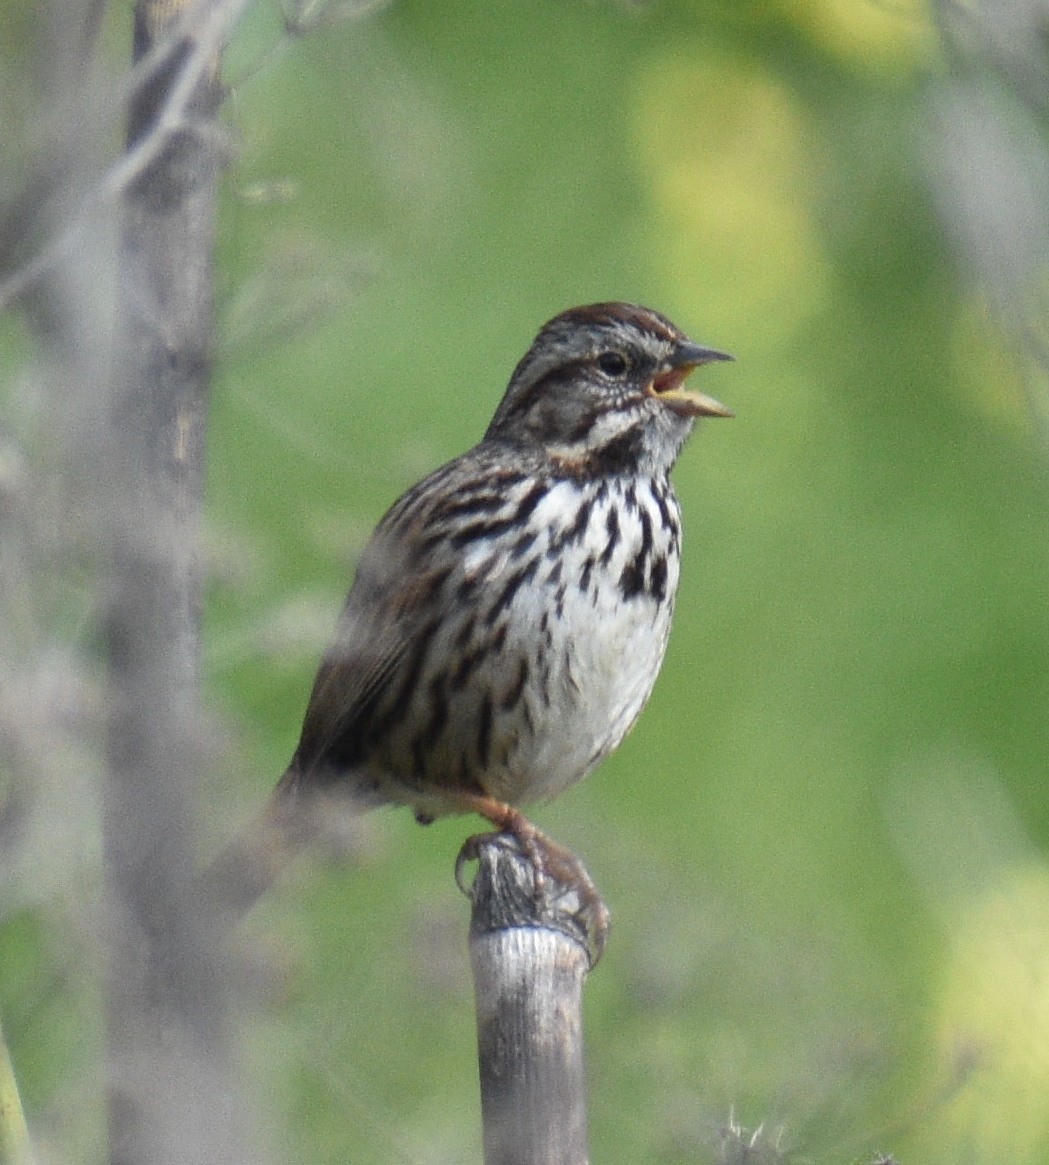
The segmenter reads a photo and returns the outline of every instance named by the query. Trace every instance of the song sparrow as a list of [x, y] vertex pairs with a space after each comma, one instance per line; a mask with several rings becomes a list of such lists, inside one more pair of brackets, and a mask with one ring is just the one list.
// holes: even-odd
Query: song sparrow
[[680, 572], [680, 508], [668, 475], [698, 416], [731, 416], [716, 400], [682, 386], [692, 369], [729, 356], [696, 344], [659, 313], [626, 303], [604, 303], [568, 310], [545, 325], [516, 369], [482, 442], [413, 486], [384, 516], [361, 557], [355, 580], [315, 681], [298, 747], [274, 794], [262, 833], [245, 853], [225, 862], [226, 892], [246, 906], [309, 831], [303, 809], [313, 795], [339, 789], [361, 808], [390, 802], [406, 804], [423, 823], [443, 814], [475, 812], [530, 843], [537, 833], [517, 807], [556, 795], [586, 774], [622, 742], [649, 697], [666, 649]]

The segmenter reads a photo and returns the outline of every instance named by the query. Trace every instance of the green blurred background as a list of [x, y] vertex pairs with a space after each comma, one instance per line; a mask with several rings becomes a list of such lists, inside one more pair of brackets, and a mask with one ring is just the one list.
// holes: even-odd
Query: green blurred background
[[[937, 109], [956, 64], [933, 6], [860, 0], [665, 0], [641, 7], [561, 0], [401, 2], [289, 36], [273, 6], [253, 7], [230, 49], [228, 119], [240, 142], [225, 183], [220, 250], [221, 345], [210, 437], [207, 690], [227, 745], [205, 792], [205, 846], [214, 849], [263, 798], [292, 751], [314, 667], [369, 529], [404, 486], [479, 438], [514, 364], [543, 320], [572, 303], [623, 297], [661, 309], [698, 340], [735, 353], [738, 363], [702, 372], [703, 386], [738, 413], [699, 432], [675, 471], [686, 522], [685, 562], [668, 662], [636, 733], [589, 781], [533, 815], [542, 827], [583, 856], [614, 913], [613, 940], [585, 995], [594, 1161], [709, 1161], [732, 1120], [804, 1162], [853, 1162], [890, 1150], [906, 1165], [1049, 1160], [1049, 809], [1045, 786], [1049, 692], [1049, 491], [1041, 377], [1017, 347], [955, 230]], [[465, 903], [451, 880], [457, 846], [475, 823], [454, 819], [420, 830], [405, 812], [375, 815], [359, 862], [300, 870], [251, 918], [245, 936], [244, 1070], [260, 1112], [260, 1137], [282, 1161], [431, 1163], [481, 1159]], [[91, 969], [63, 963], [65, 934], [39, 905], [4, 916], [0, 1008], [32, 1118], [57, 1147], [91, 1134], [99, 1024]]]

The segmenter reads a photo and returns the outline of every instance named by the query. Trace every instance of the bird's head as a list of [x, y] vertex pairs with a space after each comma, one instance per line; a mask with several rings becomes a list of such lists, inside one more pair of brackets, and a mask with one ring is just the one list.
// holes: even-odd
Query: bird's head
[[733, 413], [711, 397], [684, 386], [689, 373], [703, 364], [733, 359], [727, 354], [696, 344], [658, 312], [626, 303], [603, 303], [566, 310], [543, 326], [517, 367], [485, 438], [539, 447], [567, 469], [668, 473], [698, 417], [729, 417]]

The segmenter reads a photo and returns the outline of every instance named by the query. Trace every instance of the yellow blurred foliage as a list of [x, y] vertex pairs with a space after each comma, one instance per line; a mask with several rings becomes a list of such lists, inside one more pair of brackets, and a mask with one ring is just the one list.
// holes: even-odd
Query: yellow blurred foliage
[[893, 1145], [902, 1160], [944, 1165], [1008, 1162], [1012, 1165], [1032, 1165], [1049, 1160], [1049, 865], [1029, 839], [1002, 778], [980, 760], [960, 752], [950, 752], [907, 771], [889, 808], [898, 843], [944, 939], [918, 1039], [926, 1048], [910, 1113], [899, 1121], [908, 1134]]
[[973, 1161], [1044, 1162], [1049, 1156], [1049, 871], [1043, 863], [1033, 861], [1004, 871], [984, 892], [957, 912], [951, 935], [951, 951], [938, 1004], [937, 1039], [941, 1078], [948, 1081], [945, 1100], [933, 1106], [917, 1138], [919, 1148], [912, 1159], [939, 1162]]
[[780, 0], [780, 5], [797, 25], [805, 29], [814, 40], [837, 57], [851, 64], [876, 73], [883, 81], [894, 75], [909, 75], [915, 66], [931, 58], [937, 42], [927, 0]]
[[633, 140], [653, 205], [653, 237], [645, 242], [664, 280], [678, 289], [678, 298], [701, 313], [713, 333], [749, 332], [758, 342], [779, 341], [823, 305], [831, 276], [810, 217], [809, 175], [818, 162], [801, 113], [788, 90], [748, 62], [673, 51], [643, 63], [635, 81]]
[[[1029, 436], [1038, 432], [1036, 409], [1040, 403], [1043, 414], [1046, 410], [1043, 397], [1033, 394], [1025, 383], [1022, 350], [1014, 338], [1007, 335], [1000, 320], [995, 318], [983, 296], [971, 294], [966, 298], [960, 299], [955, 324], [953, 349], [954, 361], [954, 383], [959, 386], [968, 402], [987, 420], [1018, 435]], [[1044, 383], [1044, 372], [1031, 368], [1031, 381]]]

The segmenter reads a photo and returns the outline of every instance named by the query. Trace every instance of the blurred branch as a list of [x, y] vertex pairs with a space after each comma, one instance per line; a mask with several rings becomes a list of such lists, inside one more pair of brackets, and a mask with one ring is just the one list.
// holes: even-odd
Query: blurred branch
[[109, 670], [106, 780], [103, 791], [103, 843], [110, 898], [107, 1011], [108, 1089], [111, 1162], [249, 1161], [228, 1058], [225, 984], [216, 941], [198, 910], [193, 890], [195, 779], [203, 758], [198, 668], [201, 591], [198, 544], [204, 480], [204, 446], [211, 363], [213, 252], [219, 160], [211, 127], [220, 100], [218, 48], [239, 0], [189, 4], [171, 0], [139, 0], [135, 9], [135, 56], [140, 61], [174, 36], [176, 46], [135, 94], [129, 110], [128, 153], [100, 188], [104, 195], [124, 194], [117, 324], [118, 371], [101, 436], [105, 472], [96, 479], [110, 554], [105, 626]]
[[[141, 101], [156, 102], [159, 94], [164, 94], [150, 119], [148, 132], [137, 135], [132, 147], [85, 191], [77, 191], [75, 176], [80, 170], [75, 164], [86, 128], [80, 117], [74, 121], [74, 132], [65, 132], [59, 144], [51, 146], [48, 157], [30, 177], [20, 196], [12, 201], [0, 225], [0, 272], [10, 269], [0, 284], [0, 311], [22, 297], [66, 257], [101, 205], [115, 203], [179, 134], [193, 134], [225, 141], [213, 120], [194, 116], [194, 99], [217, 55], [249, 0], [195, 0], [191, 3], [170, 2], [171, 19], [161, 36], [150, 37], [124, 84], [118, 86], [113, 99], [103, 103], [101, 113], [95, 115], [97, 125]], [[37, 236], [39, 224], [54, 204], [80, 201], [63, 209], [57, 234], [30, 258], [20, 262], [19, 241]]]
[[1049, 7], [1044, 0], [1007, 0], [993, 5], [986, 0], [964, 5], [953, 0], [938, 0], [934, 12], [951, 67], [949, 76], [935, 82], [932, 93], [932, 118], [926, 140], [927, 165], [941, 216], [957, 250], [984, 289], [993, 308], [1028, 360], [1027, 380], [1032, 409], [1043, 429], [1049, 432], [1049, 116]]

